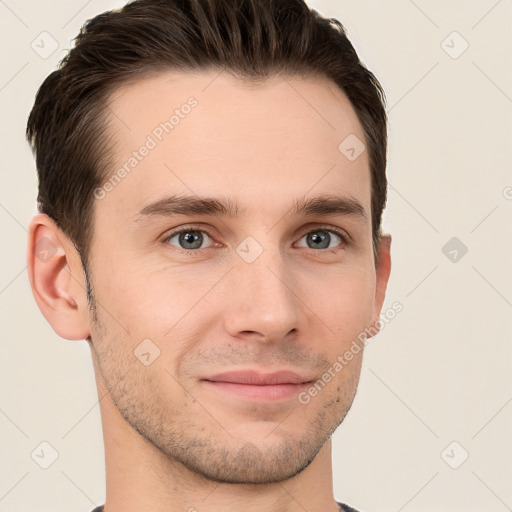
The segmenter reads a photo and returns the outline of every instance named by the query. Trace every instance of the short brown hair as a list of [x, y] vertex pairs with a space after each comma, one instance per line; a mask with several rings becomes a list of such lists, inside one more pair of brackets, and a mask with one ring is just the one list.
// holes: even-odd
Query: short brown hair
[[169, 70], [226, 70], [244, 81], [260, 81], [273, 74], [328, 77], [340, 87], [351, 102], [364, 131], [370, 164], [372, 194], [371, 205], [373, 247], [375, 256], [381, 232], [381, 220], [387, 192], [386, 168], [387, 124], [384, 93], [377, 79], [362, 63], [339, 20], [325, 18], [301, 0], [135, 0], [120, 9], [105, 12], [86, 22], [75, 40], [75, 45], [40, 86], [27, 124], [26, 135], [35, 154], [39, 180], [38, 209], [52, 218], [74, 244], [86, 269], [92, 236], [94, 191], [107, 177], [112, 156], [106, 131], [107, 100], [116, 87], [156, 71]]

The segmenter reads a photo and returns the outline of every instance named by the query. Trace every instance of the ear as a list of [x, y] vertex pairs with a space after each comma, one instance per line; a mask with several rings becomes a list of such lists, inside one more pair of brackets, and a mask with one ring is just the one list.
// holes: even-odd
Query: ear
[[391, 269], [391, 258], [390, 253], [391, 239], [391, 235], [387, 234], [380, 238], [378, 250], [378, 260], [376, 268], [376, 286], [374, 306], [371, 328], [370, 330], [374, 333], [373, 336], [379, 332], [381, 325], [379, 321], [381, 310], [384, 302], [386, 290]]
[[85, 339], [90, 336], [89, 327], [89, 312], [87, 298], [85, 277], [79, 255], [71, 241], [58, 227], [51, 218], [44, 214], [38, 214], [30, 222], [27, 249], [27, 266], [30, 283], [34, 297], [39, 308], [56, 333], [63, 338], [71, 340]]

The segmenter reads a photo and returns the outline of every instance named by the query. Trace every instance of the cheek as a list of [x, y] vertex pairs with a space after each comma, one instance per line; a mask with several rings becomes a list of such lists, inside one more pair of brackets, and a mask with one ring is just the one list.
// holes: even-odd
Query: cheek
[[211, 274], [192, 277], [189, 270], [188, 275], [176, 269], [156, 269], [149, 273], [133, 264], [128, 271], [123, 271], [120, 267], [112, 268], [101, 277], [95, 275], [94, 292], [98, 303], [100, 320], [108, 325], [109, 338], [123, 338], [124, 349], [132, 353], [136, 351], [149, 352], [158, 356], [155, 367], [165, 365], [174, 374], [181, 358], [192, 349], [207, 326], [209, 319], [208, 301], [206, 295], [219, 279]]
[[106, 310], [126, 328], [131, 333], [145, 336], [151, 334], [162, 336], [168, 331], [183, 317], [189, 312], [204, 292], [197, 282], [192, 285], [184, 276], [167, 268], [163, 271], [154, 270], [150, 273], [134, 264], [128, 268], [116, 267], [103, 272], [103, 276], [96, 276], [95, 294]]
[[371, 270], [362, 268], [337, 274], [331, 274], [322, 290], [318, 287], [316, 292], [310, 296], [311, 308], [322, 320], [328, 329], [335, 337], [336, 344], [349, 342], [356, 337], [370, 324], [374, 307], [375, 291], [375, 275]]

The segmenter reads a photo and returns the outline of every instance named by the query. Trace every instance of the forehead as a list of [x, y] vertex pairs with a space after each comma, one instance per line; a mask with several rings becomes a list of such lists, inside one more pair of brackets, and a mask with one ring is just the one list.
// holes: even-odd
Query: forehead
[[363, 148], [364, 135], [354, 110], [345, 94], [331, 81], [322, 77], [310, 78], [275, 76], [256, 84], [241, 81], [224, 72], [205, 71], [192, 73], [163, 72], [122, 86], [112, 94], [109, 104], [108, 132], [113, 142], [114, 166], [106, 173], [106, 178], [121, 174], [109, 193], [109, 200], [128, 201], [135, 208], [147, 201], [169, 193], [230, 196], [230, 191], [236, 194], [241, 205], [249, 205], [253, 199], [270, 203], [283, 202], [283, 190], [294, 200], [310, 192], [338, 193], [355, 197], [369, 208], [370, 196], [370, 181], [367, 152], [363, 151], [357, 159], [351, 160], [343, 153], [344, 141], [356, 141]]

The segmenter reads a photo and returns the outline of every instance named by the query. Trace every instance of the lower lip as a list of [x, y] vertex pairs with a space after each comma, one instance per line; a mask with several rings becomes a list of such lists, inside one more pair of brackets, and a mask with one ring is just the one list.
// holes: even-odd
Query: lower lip
[[293, 397], [310, 386], [310, 383], [303, 383], [297, 384], [287, 383], [271, 385], [255, 385], [234, 383], [230, 382], [214, 381], [203, 381], [207, 384], [221, 392], [239, 396], [248, 399], [263, 401], [272, 401], [286, 399]]

